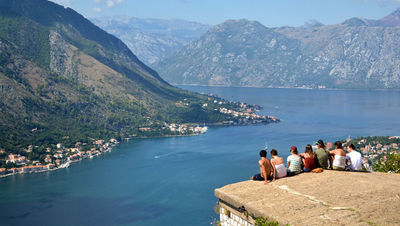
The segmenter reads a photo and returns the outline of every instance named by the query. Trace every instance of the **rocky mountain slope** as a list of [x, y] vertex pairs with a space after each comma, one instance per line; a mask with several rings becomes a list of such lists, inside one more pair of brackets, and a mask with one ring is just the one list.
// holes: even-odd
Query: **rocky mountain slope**
[[294, 28], [296, 27], [268, 28], [255, 21], [241, 20], [230, 20], [212, 28], [198, 40], [191, 43], [177, 53], [152, 66], [168, 81], [175, 84], [191, 84], [229, 86], [276, 87], [306, 87], [315, 88], [319, 86], [324, 86], [330, 88], [400, 88], [400, 9], [380, 20], [368, 20], [361, 18], [352, 18], [340, 24], [332, 25], [322, 25]]
[[106, 31], [121, 39], [138, 57], [142, 61], [147, 64], [152, 64], [167, 56], [171, 55], [182, 48], [191, 41], [197, 39], [211, 27], [208, 25], [182, 20], [143, 19], [132, 17], [124, 17], [106, 17], [90, 18], [91, 21]]
[[70, 8], [66, 8], [45, 0], [0, 0], [0, 148], [17, 152], [25, 145], [32, 144], [36, 145], [62, 143], [72, 143], [78, 141], [89, 142], [93, 138], [121, 138], [136, 134], [140, 126], [153, 127], [168, 122], [182, 123], [187, 122], [210, 122], [227, 119], [222, 113], [196, 107], [211, 98], [173, 87], [159, 77], [156, 72], [141, 62], [122, 41], [102, 30]]

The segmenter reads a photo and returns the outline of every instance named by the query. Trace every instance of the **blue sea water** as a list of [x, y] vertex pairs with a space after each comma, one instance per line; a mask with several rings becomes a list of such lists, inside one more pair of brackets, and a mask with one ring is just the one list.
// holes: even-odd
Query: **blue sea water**
[[377, 135], [400, 135], [400, 91], [317, 90], [242, 88], [200, 87], [184, 86], [183, 88], [199, 92], [215, 94], [226, 99], [262, 105], [263, 109], [260, 113], [279, 117], [283, 121], [277, 124], [229, 127], [212, 127], [206, 134], [198, 136], [145, 139], [136, 139], [118, 146], [111, 152], [99, 157], [72, 164], [69, 168], [47, 173], [20, 175], [0, 179], [0, 225], [194, 225], [210, 225], [217, 217], [212, 208], [217, 202], [213, 189], [232, 183], [247, 179], [258, 171], [257, 161], [259, 151], [267, 142], [270, 148], [276, 148], [283, 157], [288, 156], [290, 146], [295, 145], [302, 151], [307, 143], [313, 143], [320, 138], [329, 141], [333, 141], [350, 137]]

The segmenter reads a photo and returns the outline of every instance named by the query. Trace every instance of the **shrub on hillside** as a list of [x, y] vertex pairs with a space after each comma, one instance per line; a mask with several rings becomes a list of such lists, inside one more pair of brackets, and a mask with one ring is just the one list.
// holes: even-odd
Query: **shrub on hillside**
[[377, 162], [373, 165], [373, 169], [374, 171], [383, 172], [387, 172], [400, 173], [400, 153], [393, 153], [388, 155], [387, 156], [385, 161], [382, 157], [378, 162]]

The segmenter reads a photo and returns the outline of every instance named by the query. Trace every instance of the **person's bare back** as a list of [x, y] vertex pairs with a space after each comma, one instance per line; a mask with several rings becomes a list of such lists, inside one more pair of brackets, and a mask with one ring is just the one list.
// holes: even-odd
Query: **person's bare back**
[[263, 157], [259, 160], [260, 172], [261, 176], [265, 179], [264, 183], [267, 184], [271, 174], [271, 166], [270, 162], [267, 158]]
[[253, 176], [250, 178], [251, 180], [264, 181], [264, 184], [267, 184], [269, 179], [271, 178], [271, 164], [269, 160], [266, 157], [267, 154], [265, 150], [261, 150], [260, 152], [260, 156], [261, 158], [258, 162], [260, 169], [260, 174], [257, 174]]

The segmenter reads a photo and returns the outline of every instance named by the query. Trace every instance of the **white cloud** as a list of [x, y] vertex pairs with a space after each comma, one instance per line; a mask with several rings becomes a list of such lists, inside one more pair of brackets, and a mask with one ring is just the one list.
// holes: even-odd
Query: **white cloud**
[[106, 6], [109, 7], [109, 8], [114, 6], [115, 4], [115, 2], [111, 0], [109, 0], [106, 2]]
[[79, 0], [50, 0], [56, 3], [65, 7], [71, 7], [72, 3], [77, 1]]
[[93, 10], [93, 11], [97, 13], [101, 13], [102, 11], [102, 9], [98, 7], [94, 7]]
[[92, 8], [93, 11], [97, 13], [101, 13], [102, 12], [104, 8], [111, 8], [116, 6], [124, 2], [126, 0], [92, 0], [92, 2], [94, 2], [96, 6], [97, 7]]
[[115, 6], [124, 2], [126, 0], [91, 0], [95, 3], [99, 5], [101, 5], [108, 8], [111, 8]]

